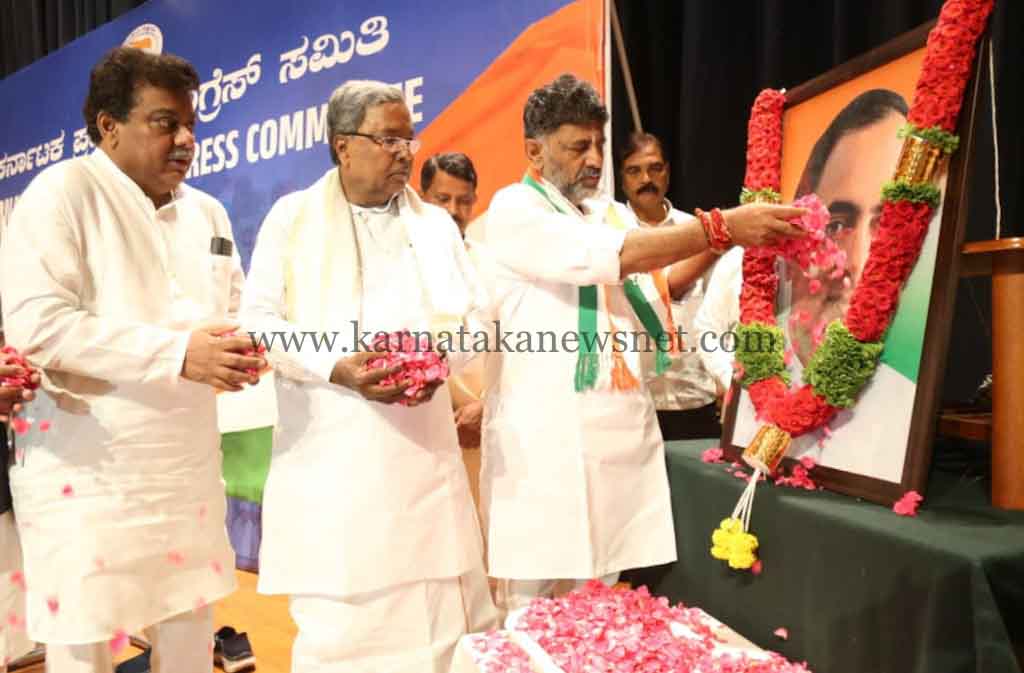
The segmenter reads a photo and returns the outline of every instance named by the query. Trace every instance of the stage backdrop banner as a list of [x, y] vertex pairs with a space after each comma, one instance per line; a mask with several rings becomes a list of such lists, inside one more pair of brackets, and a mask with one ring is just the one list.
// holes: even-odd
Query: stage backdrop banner
[[[400, 86], [412, 111], [417, 135], [423, 144], [414, 164], [415, 188], [422, 160], [438, 152], [461, 151], [471, 156], [479, 175], [477, 214], [484, 212], [495, 190], [520, 179], [526, 167], [522, 133], [522, 107], [531, 90], [567, 71], [589, 81], [607, 98], [608, 21], [605, 0], [452, 0], [441, 6], [386, 0], [347, 2], [324, 0], [284, 3], [273, 0], [152, 0], [0, 82], [0, 233], [17, 200], [34, 176], [50, 164], [92, 152], [81, 111], [88, 86], [89, 71], [107, 50], [122, 44], [182, 56], [194, 65], [202, 82], [195, 98], [197, 152], [186, 182], [220, 199], [231, 217], [236, 241], [246, 270], [262, 219], [278, 197], [312, 184], [331, 163], [326, 135], [327, 102], [332, 90], [348, 79], [375, 79]], [[270, 450], [270, 427], [277, 421], [271, 380], [242, 393], [220, 396], [221, 428], [225, 435], [225, 476], [236, 522], [232, 532], [241, 567], [254, 567], [259, 543], [258, 509]]]

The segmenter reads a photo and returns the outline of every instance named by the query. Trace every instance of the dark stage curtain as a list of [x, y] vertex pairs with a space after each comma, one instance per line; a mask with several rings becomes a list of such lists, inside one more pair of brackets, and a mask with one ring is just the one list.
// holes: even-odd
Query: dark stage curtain
[[[644, 128], [662, 138], [673, 171], [669, 197], [680, 209], [736, 204], [744, 173], [746, 126], [751, 103], [762, 88], [791, 88], [938, 16], [942, 0], [761, 0], [753, 3], [730, 0], [616, 0]], [[995, 55], [1002, 203], [1002, 236], [1024, 235], [1021, 192], [1024, 137], [1020, 132], [1020, 120], [1024, 118], [1024, 78], [1020, 74], [1024, 64], [1024, 4], [1016, 0], [997, 0], [990, 25]], [[989, 279], [961, 280], [943, 398], [949, 401], [969, 398], [991, 364]], [[986, 70], [979, 108], [967, 240], [991, 239], [995, 235], [991, 111]], [[613, 65], [613, 144], [619, 148], [633, 126], [621, 69]]]
[[142, 4], [145, 0], [0, 0], [0, 77], [5, 77], [103, 24]]
[[[617, 0], [644, 127], [664, 139], [673, 171], [670, 197], [676, 206], [690, 211], [695, 207], [735, 203], [743, 176], [746, 123], [751, 102], [762, 87], [794, 87], [937, 16], [942, 0], [757, 0]], [[1024, 136], [1018, 129], [1024, 114], [1024, 78], [1020, 74], [1024, 65], [1024, 4], [1018, 0], [997, 0], [991, 23], [995, 52], [1004, 236], [1024, 235], [1024, 211], [1019, 185], [1024, 184]], [[0, 76], [6, 76], [108, 21], [142, 4], [144, 0], [0, 0]], [[968, 397], [988, 367], [991, 358], [989, 280], [975, 279], [960, 282], [951, 352], [956, 365], [947, 368], [945, 397], [950, 400]], [[967, 239], [978, 240], [994, 237], [993, 150], [987, 74], [981, 97]], [[614, 141], [618, 147], [632, 126], [621, 72], [616, 64], [613, 71]]]

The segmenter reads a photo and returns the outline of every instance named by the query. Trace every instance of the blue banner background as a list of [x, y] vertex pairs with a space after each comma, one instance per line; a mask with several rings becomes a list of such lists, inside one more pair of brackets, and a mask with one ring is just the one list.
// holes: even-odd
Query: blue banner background
[[[204, 84], [214, 80], [216, 68], [225, 76], [245, 68], [254, 54], [260, 54], [259, 81], [251, 82], [252, 68], [243, 94], [221, 105], [215, 117], [213, 99], [233, 87], [210, 85], [204, 93], [206, 121], [197, 120], [197, 158], [187, 182], [221, 200], [231, 216], [238, 245], [246, 269], [260, 223], [276, 197], [311, 184], [330, 166], [320, 116], [331, 91], [347, 79], [366, 78], [404, 85], [420, 131], [460, 95], [515, 38], [532, 23], [569, 4], [571, 0], [452, 0], [443, 7], [391, 0], [338, 3], [334, 0], [309, 0], [295, 4], [266, 0], [231, 1], [153, 0], [0, 82], [0, 224], [4, 226], [15, 199], [44, 167], [37, 157], [57, 157], [50, 142], [63, 136], [61, 160], [88, 152], [81, 141], [85, 124], [80, 111], [88, 88], [88, 72], [106, 51], [121, 44], [139, 25], [154, 24], [161, 30], [164, 51], [191, 60]], [[348, 32], [368, 46], [381, 43], [379, 21], [360, 30], [371, 17], [386, 18], [387, 44], [378, 52], [365, 55], [354, 52], [350, 59], [314, 73], [309, 67], [303, 76], [281, 84], [282, 55], [302, 46], [304, 37], [310, 41], [304, 54], [310, 63], [317, 52], [331, 58], [334, 48], [314, 49], [317, 37]], [[283, 128], [294, 129], [296, 120], [302, 123], [301, 133], [281, 152]], [[24, 154], [36, 147], [31, 170]], [[307, 141], [308, 127], [317, 135]], [[351, 41], [340, 42], [346, 50]]]

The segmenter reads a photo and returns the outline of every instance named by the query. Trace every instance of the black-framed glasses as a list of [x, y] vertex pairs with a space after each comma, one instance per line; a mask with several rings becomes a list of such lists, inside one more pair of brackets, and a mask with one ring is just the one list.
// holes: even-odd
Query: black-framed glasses
[[410, 154], [414, 154], [421, 148], [421, 142], [416, 139], [410, 139], [392, 136], [379, 136], [356, 132], [350, 132], [343, 135], [347, 135], [363, 137], [371, 140], [387, 151], [393, 153], [397, 153], [403, 149], [408, 149]]

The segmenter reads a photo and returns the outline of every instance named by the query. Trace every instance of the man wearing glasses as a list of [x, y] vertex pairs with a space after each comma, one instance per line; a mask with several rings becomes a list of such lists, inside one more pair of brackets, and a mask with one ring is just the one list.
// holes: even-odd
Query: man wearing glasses
[[190, 95], [200, 83], [192, 65], [177, 57], [118, 47], [93, 67], [83, 115], [96, 152], [52, 165], [35, 177], [12, 212], [2, 251], [3, 322], [8, 342], [41, 371], [42, 385], [30, 410], [37, 423], [17, 438], [19, 451], [10, 475], [17, 526], [23, 545], [28, 637], [47, 644], [47, 670], [57, 673], [111, 673], [113, 653], [128, 635], [144, 629], [152, 645], [151, 671], [212, 671], [210, 604], [234, 591], [233, 556], [224, 527], [225, 505], [215, 391], [239, 391], [265, 363], [250, 355], [251, 338], [230, 335], [238, 326], [225, 318], [237, 308], [243, 275], [225, 210], [214, 198], [182, 184], [195, 152], [194, 115]]
[[[476, 307], [483, 306], [458, 228], [444, 210], [423, 202], [407, 184], [416, 149], [410, 112], [399, 89], [375, 81], [349, 81], [333, 92], [327, 108], [328, 137], [333, 165], [311, 188], [282, 197], [266, 217], [258, 237], [242, 301], [242, 320], [248, 330], [264, 335], [276, 376], [280, 421], [264, 496], [259, 591], [291, 595], [290, 610], [299, 630], [293, 648], [293, 671], [373, 671], [377, 673], [447, 673], [459, 636], [493, 626], [495, 615], [482, 565], [482, 546], [475, 511], [460, 453], [447, 386], [435, 384], [408, 397], [408, 383], [384, 384], [392, 369], [369, 369], [373, 335], [380, 332], [457, 330]], [[471, 352], [449, 352], [449, 366], [458, 370]]]

